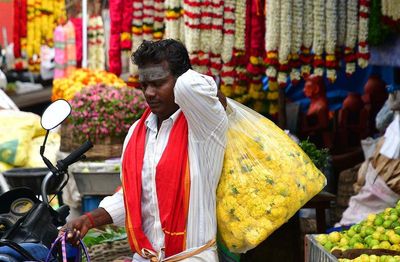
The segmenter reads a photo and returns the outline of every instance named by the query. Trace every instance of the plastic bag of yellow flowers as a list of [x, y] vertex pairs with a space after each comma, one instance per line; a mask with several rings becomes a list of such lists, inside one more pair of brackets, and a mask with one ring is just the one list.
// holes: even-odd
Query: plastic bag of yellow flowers
[[256, 112], [228, 98], [228, 106], [227, 111], [229, 120], [228, 139], [223, 168], [217, 191], [217, 210], [218, 228], [221, 239], [231, 252], [238, 253], [243, 253], [257, 246], [278, 228], [289, 220], [305, 203], [322, 190], [326, 183], [326, 178], [314, 165], [310, 159], [286, 133], [269, 120]]

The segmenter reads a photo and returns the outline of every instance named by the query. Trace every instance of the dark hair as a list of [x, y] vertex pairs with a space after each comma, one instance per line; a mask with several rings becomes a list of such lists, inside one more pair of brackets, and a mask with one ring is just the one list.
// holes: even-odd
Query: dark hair
[[180, 42], [176, 40], [172, 39], [164, 39], [166, 40], [154, 41], [149, 41], [145, 40], [132, 55], [131, 59], [133, 63], [140, 67], [150, 64], [158, 64], [164, 61], [168, 62], [169, 69], [174, 77], [178, 77], [187, 71], [187, 70], [192, 68], [190, 62], [188, 52], [185, 46]]

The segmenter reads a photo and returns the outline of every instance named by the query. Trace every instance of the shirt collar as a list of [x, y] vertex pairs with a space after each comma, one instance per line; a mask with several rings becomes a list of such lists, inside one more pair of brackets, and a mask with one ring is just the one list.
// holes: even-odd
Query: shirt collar
[[[145, 123], [146, 127], [153, 131], [157, 131], [157, 116], [153, 113], [151, 112], [145, 121]], [[171, 115], [168, 119], [164, 120], [164, 122], [170, 122], [175, 123], [178, 117], [181, 112], [181, 109], [178, 109], [176, 112]]]

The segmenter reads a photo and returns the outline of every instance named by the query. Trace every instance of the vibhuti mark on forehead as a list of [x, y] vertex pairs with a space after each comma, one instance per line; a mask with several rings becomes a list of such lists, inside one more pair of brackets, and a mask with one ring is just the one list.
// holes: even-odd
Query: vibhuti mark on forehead
[[164, 79], [169, 76], [170, 71], [163, 66], [164, 65], [155, 65], [153, 66], [146, 67], [144, 68], [140, 68], [138, 69], [139, 81], [141, 82], [154, 81]]

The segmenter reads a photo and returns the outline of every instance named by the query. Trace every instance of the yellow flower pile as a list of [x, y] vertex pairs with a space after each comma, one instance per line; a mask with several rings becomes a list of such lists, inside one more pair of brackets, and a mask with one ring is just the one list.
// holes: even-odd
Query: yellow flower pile
[[99, 84], [103, 84], [112, 86], [117, 87], [125, 87], [126, 83], [122, 79], [118, 77], [114, 74], [109, 72], [98, 70], [81, 69], [77, 69], [70, 75], [68, 77], [56, 79], [53, 80], [52, 100], [62, 99], [69, 100], [73, 98], [75, 94], [84, 88], [84, 87]]
[[27, 0], [27, 38], [21, 40], [21, 45], [24, 50], [26, 50], [28, 61], [28, 67], [30, 71], [37, 72], [40, 70], [40, 49], [41, 45], [47, 45], [51, 47], [53, 46], [53, 33], [56, 26], [60, 20], [66, 20], [65, 4], [65, 0]]
[[240, 253], [244, 252], [255, 247], [264, 240], [299, 210], [302, 206], [322, 189], [326, 182], [325, 176], [316, 168], [309, 158], [294, 141], [289, 138], [282, 130], [266, 118], [246, 107], [229, 99], [229, 105], [228, 109], [229, 117], [228, 139], [222, 173], [217, 191], [217, 209], [218, 229], [223, 242], [231, 252]]

